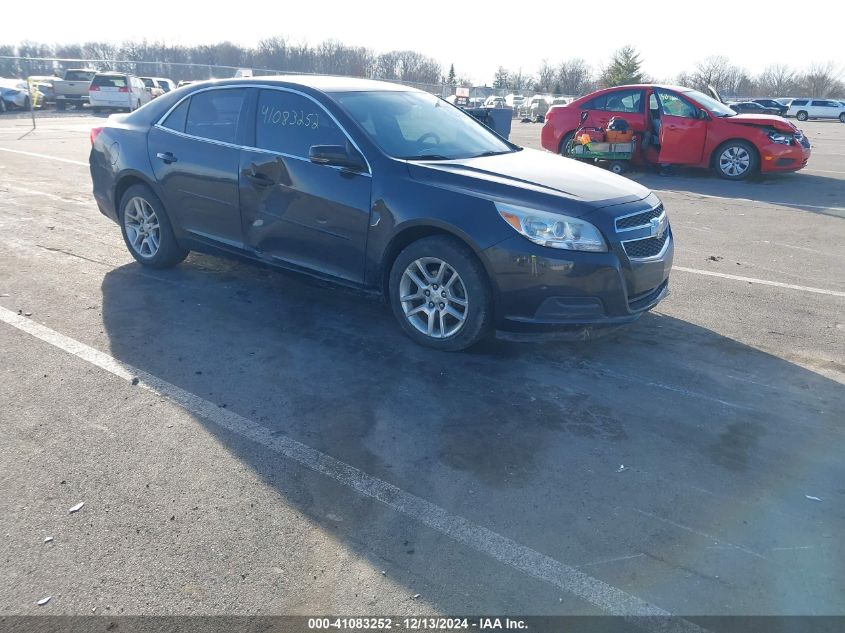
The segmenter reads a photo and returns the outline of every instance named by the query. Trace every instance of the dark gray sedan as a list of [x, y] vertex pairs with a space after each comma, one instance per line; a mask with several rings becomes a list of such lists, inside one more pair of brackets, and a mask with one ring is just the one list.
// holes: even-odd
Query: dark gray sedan
[[120, 225], [128, 250], [142, 265], [160, 268], [176, 265], [192, 250], [239, 255], [384, 295], [401, 327], [414, 341], [442, 350], [462, 350], [495, 331], [511, 336], [610, 326], [632, 322], [666, 296], [673, 252], [672, 234], [663, 205], [647, 188], [604, 170], [545, 152], [524, 149], [504, 140], [458, 108], [428, 93], [393, 84], [337, 77], [273, 77], [197, 83], [165, 94], [131, 114], [111, 117], [103, 127], [93, 128], [90, 161], [94, 195], [101, 211]]

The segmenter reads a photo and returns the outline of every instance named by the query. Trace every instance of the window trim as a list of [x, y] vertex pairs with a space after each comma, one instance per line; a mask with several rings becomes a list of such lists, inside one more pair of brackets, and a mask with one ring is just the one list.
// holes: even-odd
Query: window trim
[[[275, 90], [299, 95], [311, 100], [327, 114], [334, 122], [342, 133], [363, 158], [367, 168], [367, 172], [351, 172], [372, 177], [372, 167], [366, 156], [352, 137], [334, 115], [325, 106], [312, 96], [301, 91], [283, 86], [264, 85], [255, 83], [245, 83], [220, 86], [211, 86], [192, 91], [180, 99], [155, 122], [154, 127], [169, 133], [186, 138], [237, 149], [282, 156], [288, 158], [304, 161], [312, 164], [309, 158], [272, 150], [211, 139], [173, 130], [164, 126], [163, 123], [170, 114], [174, 110], [186, 100], [199, 93], [213, 90], [242, 89]], [[257, 122], [257, 94], [254, 102], [249, 109], [249, 113]], [[320, 165], [342, 171], [350, 171], [343, 167], [328, 165]], [[250, 98], [247, 93], [246, 98]]]

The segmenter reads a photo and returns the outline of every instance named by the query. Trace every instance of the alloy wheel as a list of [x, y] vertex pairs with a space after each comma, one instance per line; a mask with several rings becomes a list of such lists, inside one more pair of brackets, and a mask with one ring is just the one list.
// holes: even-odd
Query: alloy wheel
[[423, 257], [411, 262], [402, 275], [399, 286], [399, 298], [405, 317], [412, 326], [423, 334], [432, 338], [442, 339], [455, 335], [465, 324], [468, 313], [469, 303], [465, 285], [455, 269], [443, 260], [432, 257]]
[[751, 157], [748, 151], [744, 147], [738, 146], [732, 146], [725, 149], [721, 154], [719, 158], [719, 167], [722, 172], [729, 176], [735, 177], [743, 174], [749, 169], [751, 162]]
[[153, 208], [148, 201], [141, 197], [136, 196], [129, 200], [124, 211], [124, 225], [130, 245], [137, 254], [144, 258], [151, 258], [155, 256], [159, 248], [161, 236], [159, 221]]

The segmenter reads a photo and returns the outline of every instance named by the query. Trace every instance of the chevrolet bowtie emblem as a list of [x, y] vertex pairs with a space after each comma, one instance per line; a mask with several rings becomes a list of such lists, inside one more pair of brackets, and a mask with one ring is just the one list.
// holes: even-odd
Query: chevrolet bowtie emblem
[[653, 237], [661, 238], [665, 232], [668, 224], [666, 215], [665, 214], [658, 218], [654, 218], [650, 220], [650, 235]]

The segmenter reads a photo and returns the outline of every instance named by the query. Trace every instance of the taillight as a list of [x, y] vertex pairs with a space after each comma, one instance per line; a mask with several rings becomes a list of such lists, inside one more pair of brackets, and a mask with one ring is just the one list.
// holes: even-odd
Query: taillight
[[90, 132], [90, 140], [92, 145], [93, 145], [96, 139], [104, 129], [103, 127], [93, 127]]
[[129, 92], [129, 91], [128, 87], [122, 87], [118, 89], [118, 92], [125, 93]]

